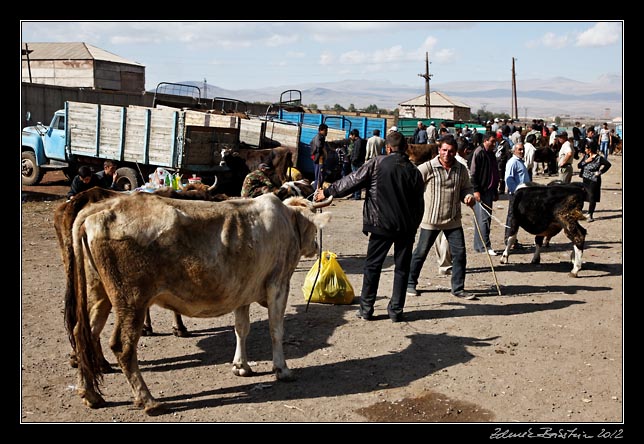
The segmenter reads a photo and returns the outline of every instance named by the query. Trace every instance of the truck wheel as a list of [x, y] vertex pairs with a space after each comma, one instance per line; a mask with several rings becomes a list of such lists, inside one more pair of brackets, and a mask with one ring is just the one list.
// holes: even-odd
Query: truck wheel
[[139, 182], [136, 171], [134, 169], [127, 167], [124, 167], [117, 169], [117, 180], [116, 184], [117, 188], [123, 190], [128, 191], [132, 191], [138, 187], [139, 187]]
[[35, 153], [31, 151], [23, 151], [21, 156], [22, 168], [22, 185], [29, 186], [38, 184], [41, 180], [44, 174], [43, 169], [38, 166], [36, 159]]

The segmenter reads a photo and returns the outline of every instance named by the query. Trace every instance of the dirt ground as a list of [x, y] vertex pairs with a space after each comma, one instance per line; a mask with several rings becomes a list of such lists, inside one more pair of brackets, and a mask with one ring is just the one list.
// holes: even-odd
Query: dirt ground
[[[306, 304], [301, 287], [315, 259], [302, 259], [292, 278], [290, 296], [285, 318], [285, 356], [298, 379], [292, 383], [277, 382], [271, 372], [271, 349], [265, 308], [252, 305], [248, 355], [256, 375], [248, 378], [235, 377], [230, 370], [235, 346], [232, 314], [212, 319], [183, 318], [193, 336], [179, 339], [171, 334], [172, 313], [153, 306], [152, 313], [155, 336], [140, 338], [138, 359], [146, 382], [155, 397], [166, 404], [167, 413], [151, 417], [133, 406], [130, 388], [120, 371], [105, 376], [102, 388], [108, 406], [94, 410], [85, 407], [74, 389], [77, 373], [68, 364], [69, 343], [63, 325], [64, 276], [53, 224], [53, 211], [63, 200], [69, 186], [62, 177], [50, 173], [41, 186], [21, 188], [21, 372], [20, 423], [206, 422], [267, 423], [346, 423], [401, 422], [520, 424], [551, 423], [607, 423], [606, 429], [618, 434], [624, 420], [623, 337], [623, 256], [622, 157], [612, 156], [612, 169], [604, 177], [602, 196], [593, 222], [581, 222], [588, 229], [583, 267], [577, 279], [569, 277], [571, 244], [562, 232], [554, 238], [540, 265], [530, 265], [532, 238], [522, 231], [518, 239], [529, 248], [512, 254], [508, 265], [500, 265], [500, 255], [491, 259], [502, 295], [498, 295], [488, 256], [471, 250], [474, 227], [470, 210], [464, 207], [464, 226], [468, 251], [466, 290], [480, 294], [477, 301], [460, 301], [449, 294], [449, 276], [439, 276], [433, 250], [421, 273], [419, 297], [408, 297], [405, 309], [408, 321], [395, 324], [388, 319], [386, 307], [392, 284], [393, 266], [391, 254], [385, 263], [373, 322], [355, 318], [356, 305]], [[323, 249], [335, 252], [358, 296], [368, 238], [361, 233], [362, 201], [340, 199], [324, 211], [333, 213], [331, 225], [323, 230]], [[106, 358], [116, 367], [114, 356], [107, 345], [113, 322], [111, 316], [102, 336]], [[495, 222], [492, 231], [493, 248], [502, 249], [503, 228]], [[507, 199], [495, 202], [495, 217], [505, 222]], [[538, 183], [552, 178], [537, 176]]]

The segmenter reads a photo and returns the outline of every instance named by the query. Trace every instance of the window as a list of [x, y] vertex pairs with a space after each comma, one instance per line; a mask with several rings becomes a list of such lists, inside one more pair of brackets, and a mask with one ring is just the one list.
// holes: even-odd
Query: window
[[53, 125], [52, 126], [54, 129], [63, 130], [65, 129], [65, 117], [63, 116], [57, 116], [54, 121]]

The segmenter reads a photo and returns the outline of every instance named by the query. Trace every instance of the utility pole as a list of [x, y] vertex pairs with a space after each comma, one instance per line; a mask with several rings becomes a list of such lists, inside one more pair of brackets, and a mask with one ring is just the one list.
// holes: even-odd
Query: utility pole
[[511, 117], [513, 119], [518, 119], [518, 114], [517, 97], [516, 86], [515, 63], [515, 59], [513, 56], [512, 61], [512, 94]]
[[431, 118], [430, 94], [430, 78], [433, 76], [429, 72], [429, 63], [428, 52], [426, 52], [426, 67], [425, 74], [417, 74], [425, 79], [425, 95], [426, 117]]

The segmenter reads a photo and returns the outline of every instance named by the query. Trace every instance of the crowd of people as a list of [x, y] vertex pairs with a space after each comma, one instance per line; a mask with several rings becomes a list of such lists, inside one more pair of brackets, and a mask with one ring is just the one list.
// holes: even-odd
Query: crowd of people
[[[467, 259], [465, 238], [462, 226], [461, 203], [473, 209], [473, 221], [476, 227], [473, 238], [473, 252], [496, 256], [490, 237], [494, 202], [507, 192], [508, 208], [503, 242], [507, 245], [514, 197], [521, 185], [532, 180], [540, 170], [535, 158], [536, 151], [545, 147], [553, 151], [552, 161], [541, 169], [564, 184], [572, 182], [574, 160], [579, 159], [577, 166], [587, 193], [588, 208], [586, 221], [593, 222], [596, 205], [601, 196], [601, 176], [612, 167], [607, 157], [613, 152], [617, 139], [604, 123], [598, 134], [594, 128], [576, 123], [572, 130], [572, 139], [554, 123], [546, 126], [542, 120], [534, 120], [529, 131], [509, 120], [487, 121], [485, 134], [481, 134], [464, 126], [453, 134], [446, 129], [436, 128], [433, 120], [428, 127], [420, 120], [414, 133], [407, 141], [395, 126], [390, 129], [383, 144], [376, 132], [366, 143], [368, 154], [339, 178], [326, 187], [318, 186], [314, 199], [320, 201], [329, 197], [359, 196], [364, 189], [363, 233], [370, 236], [364, 266], [363, 284], [357, 317], [371, 321], [383, 262], [390, 248], [394, 247], [394, 283], [387, 311], [393, 323], [403, 320], [406, 296], [419, 296], [418, 279], [431, 248], [435, 246], [440, 272], [451, 275], [451, 294], [457, 298], [475, 300], [476, 295], [466, 291], [465, 280]], [[419, 165], [412, 164], [406, 154], [407, 143], [424, 144], [437, 143], [439, 155]], [[357, 134], [347, 140], [328, 142], [325, 149], [331, 152], [333, 146], [349, 145], [349, 156], [355, 156], [356, 142], [361, 137]], [[324, 180], [324, 172], [315, 173], [319, 183]], [[513, 248], [526, 248], [517, 242]]]
[[[593, 223], [595, 208], [601, 197], [601, 176], [612, 167], [607, 157], [614, 152], [616, 137], [605, 123], [598, 132], [594, 127], [576, 124], [572, 129], [572, 140], [553, 123], [548, 130], [542, 121], [534, 120], [529, 131], [525, 131], [511, 120], [486, 122], [486, 132], [482, 134], [465, 126], [452, 135], [443, 123], [437, 129], [433, 120], [427, 128], [420, 120], [409, 143], [437, 143], [438, 155], [418, 165], [411, 162], [407, 154], [408, 140], [393, 126], [384, 139], [377, 128], [367, 140], [354, 128], [346, 139], [327, 141], [328, 125], [320, 124], [317, 133], [310, 143], [310, 153], [314, 166], [314, 200], [320, 201], [331, 196], [360, 200], [364, 190], [363, 232], [369, 239], [364, 265], [362, 289], [357, 317], [366, 320], [372, 320], [383, 262], [392, 246], [394, 250], [394, 283], [387, 311], [392, 322], [403, 321], [406, 296], [418, 296], [418, 280], [431, 247], [435, 246], [440, 273], [451, 275], [451, 295], [462, 299], [475, 300], [477, 296], [465, 290], [467, 251], [462, 224], [461, 203], [473, 209], [473, 221], [476, 227], [473, 238], [473, 252], [497, 255], [490, 238], [494, 204], [501, 194], [509, 194], [504, 239], [507, 245], [514, 195], [521, 184], [532, 181], [534, 175], [539, 173], [534, 152], [548, 140], [548, 148], [557, 150], [555, 165], [548, 165], [543, 169], [552, 175], [555, 168], [562, 183], [571, 183], [573, 176], [573, 161], [578, 158], [577, 168], [587, 193], [588, 208], [587, 220]], [[72, 181], [68, 196], [71, 200], [79, 193], [95, 186], [118, 190], [117, 164], [110, 160], [105, 160], [102, 171], [94, 174], [89, 166], [82, 166]], [[273, 165], [263, 163], [247, 175], [242, 186], [241, 196], [250, 198], [274, 191], [281, 185], [275, 181]], [[513, 248], [524, 248], [518, 242]]]

